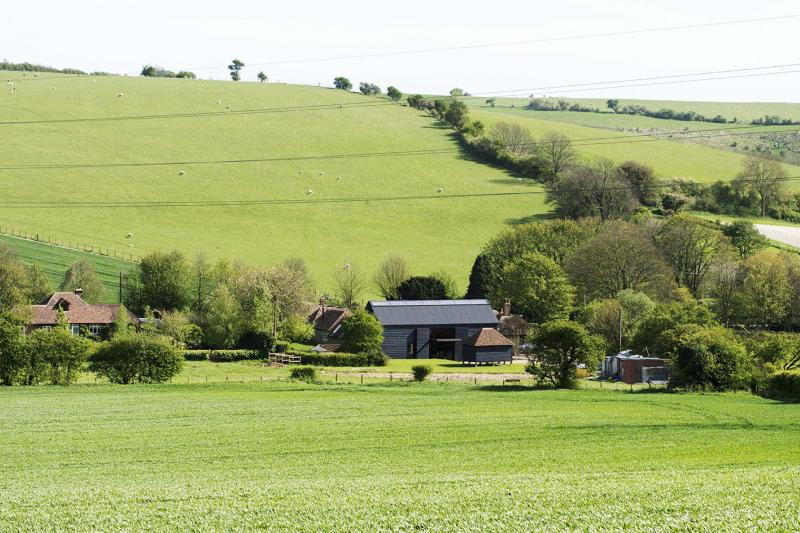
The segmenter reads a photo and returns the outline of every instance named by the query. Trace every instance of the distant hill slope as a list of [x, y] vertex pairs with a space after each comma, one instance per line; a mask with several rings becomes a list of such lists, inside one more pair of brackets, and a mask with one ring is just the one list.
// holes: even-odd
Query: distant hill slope
[[[0, 224], [22, 230], [143, 254], [150, 250], [174, 248], [260, 263], [276, 262], [288, 256], [301, 256], [307, 260], [324, 289], [332, 269], [350, 262], [369, 273], [387, 253], [403, 254], [417, 273], [443, 268], [458, 276], [463, 287], [474, 255], [487, 239], [518, 219], [546, 211], [543, 195], [490, 196], [539, 190], [538, 185], [519, 182], [502, 171], [463, 159], [449, 133], [416, 111], [385, 100], [321, 88], [267, 84], [110, 77], [60, 77], [49, 74], [33, 81], [16, 82], [16, 91], [0, 91], [0, 122], [33, 121], [29, 124], [1, 125], [0, 167], [36, 164], [133, 164], [108, 168], [62, 168], [27, 170], [0, 170]], [[166, 166], [133, 166], [146, 162], [227, 160], [256, 158], [296, 159], [232, 164], [185, 164]], [[133, 120], [80, 121], [85, 118], [214, 113], [221, 115]], [[387, 156], [380, 153], [438, 150], [442, 153]], [[313, 155], [364, 154], [359, 157], [315, 159]], [[49, 119], [72, 119], [78, 122], [37, 123]], [[274, 111], [250, 113], [257, 108]]]
[[0, 243], [6, 244], [14, 248], [25, 263], [34, 264], [41, 266], [48, 279], [53, 290], [57, 290], [69, 265], [79, 259], [87, 259], [92, 265], [106, 290], [106, 302], [115, 303], [119, 300], [118, 293], [119, 274], [128, 270], [132, 267], [133, 263], [109, 257], [86, 253], [4, 235], [0, 235]]
[[[443, 269], [456, 276], [463, 289], [474, 255], [491, 236], [512, 224], [549, 214], [540, 185], [519, 181], [501, 170], [467, 160], [450, 134], [420, 112], [384, 99], [317, 87], [154, 78], [44, 74], [20, 80], [19, 72], [0, 73], [14, 85], [0, 88], [0, 225], [63, 240], [74, 240], [142, 255], [152, 250], [176, 248], [190, 254], [202, 249], [212, 256], [269, 264], [291, 256], [301, 256], [309, 263], [321, 289], [330, 289], [330, 272], [349, 262], [370, 273], [388, 252], [405, 256], [416, 274]], [[661, 141], [655, 143], [601, 144], [579, 148], [585, 157], [604, 155], [616, 160], [637, 159], [654, 166], [659, 174], [693, 176], [704, 181], [729, 177], [739, 168], [741, 156], [711, 148]], [[476, 108], [474, 115], [490, 124], [498, 120], [522, 120], [535, 136], [554, 129], [576, 138], [619, 136], [616, 132]], [[31, 165], [49, 165], [53, 168], [19, 168]]]

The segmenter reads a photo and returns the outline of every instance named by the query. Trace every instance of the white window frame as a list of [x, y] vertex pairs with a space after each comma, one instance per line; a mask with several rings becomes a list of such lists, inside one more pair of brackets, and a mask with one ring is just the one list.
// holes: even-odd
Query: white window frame
[[102, 326], [99, 324], [90, 324], [88, 327], [89, 332], [94, 335], [98, 336], [101, 334], [102, 330]]
[[73, 335], [79, 335], [80, 333], [80, 325], [78, 324], [71, 324], [70, 326], [70, 330]]

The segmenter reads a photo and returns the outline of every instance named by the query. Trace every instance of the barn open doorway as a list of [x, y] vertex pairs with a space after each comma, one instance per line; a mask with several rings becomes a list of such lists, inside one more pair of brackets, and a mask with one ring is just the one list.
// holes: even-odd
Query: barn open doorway
[[455, 328], [432, 328], [430, 336], [430, 357], [455, 360], [455, 348], [457, 340], [455, 337]]

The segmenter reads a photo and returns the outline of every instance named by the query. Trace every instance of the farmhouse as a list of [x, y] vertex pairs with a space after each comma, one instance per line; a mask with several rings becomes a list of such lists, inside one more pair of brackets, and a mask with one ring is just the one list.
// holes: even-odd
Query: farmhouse
[[308, 322], [313, 325], [314, 329], [313, 341], [316, 343], [329, 343], [331, 340], [340, 338], [341, 332], [341, 324], [344, 319], [352, 313], [346, 308], [327, 306], [325, 298], [321, 298], [318, 305], [312, 306], [307, 317]]
[[497, 331], [499, 320], [486, 299], [474, 300], [370, 301], [366, 309], [374, 314], [383, 327], [383, 350], [390, 358], [443, 358], [457, 361], [486, 362], [511, 361], [513, 343]]
[[[77, 289], [73, 292], [55, 292], [42, 304], [30, 306], [31, 312], [31, 320], [27, 328], [26, 333], [42, 328], [49, 329], [57, 325], [59, 311], [63, 311], [70, 330], [74, 334], [79, 334], [83, 326], [93, 335], [102, 335], [115, 320], [122, 306], [121, 304], [89, 304], [82, 299], [82, 289]], [[141, 320], [126, 310], [129, 321], [134, 324], [138, 324]]]

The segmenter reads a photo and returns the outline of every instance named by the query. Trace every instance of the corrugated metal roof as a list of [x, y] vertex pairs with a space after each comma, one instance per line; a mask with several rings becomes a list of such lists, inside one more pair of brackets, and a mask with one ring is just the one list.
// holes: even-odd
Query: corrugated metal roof
[[475, 300], [428, 300], [370, 301], [368, 307], [384, 326], [417, 325], [494, 325], [499, 322], [488, 301], [484, 299]]

